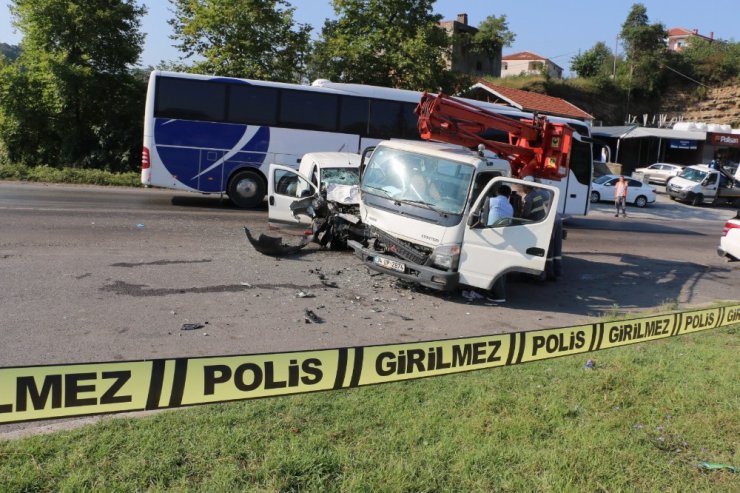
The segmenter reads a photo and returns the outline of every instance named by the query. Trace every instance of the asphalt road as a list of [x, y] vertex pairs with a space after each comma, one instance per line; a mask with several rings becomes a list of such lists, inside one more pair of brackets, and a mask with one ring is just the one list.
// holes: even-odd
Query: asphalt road
[[[258, 232], [266, 229], [266, 210], [243, 211], [232, 208], [226, 199], [164, 190], [111, 188], [0, 182], [0, 366], [9, 366], [265, 352], [425, 340], [579, 324], [610, 311], [641, 312], [671, 305], [690, 307], [721, 300], [740, 299], [740, 264], [724, 262], [715, 251], [724, 220], [736, 213], [730, 209], [696, 208], [670, 202], [663, 195], [655, 205], [640, 211], [630, 206], [627, 218], [614, 218], [610, 204], [597, 204], [587, 217], [572, 218], [567, 224], [568, 238], [564, 243], [564, 276], [554, 283], [509, 282], [507, 303], [497, 305], [481, 299], [471, 303], [458, 293], [447, 295], [403, 288], [390, 278], [370, 272], [349, 252], [322, 251], [312, 245], [295, 258], [278, 260], [258, 254], [245, 239], [243, 225]], [[325, 322], [306, 324], [304, 310], [311, 309]], [[184, 324], [203, 323], [201, 330], [181, 330]]]

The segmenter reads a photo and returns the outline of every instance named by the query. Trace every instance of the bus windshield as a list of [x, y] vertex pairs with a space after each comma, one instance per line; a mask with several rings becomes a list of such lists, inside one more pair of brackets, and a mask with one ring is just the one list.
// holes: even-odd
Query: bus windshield
[[373, 154], [363, 175], [361, 188], [363, 192], [422, 207], [434, 209], [442, 213], [460, 214], [464, 211], [468, 191], [474, 171], [473, 165], [407, 151], [383, 147], [379, 147]]

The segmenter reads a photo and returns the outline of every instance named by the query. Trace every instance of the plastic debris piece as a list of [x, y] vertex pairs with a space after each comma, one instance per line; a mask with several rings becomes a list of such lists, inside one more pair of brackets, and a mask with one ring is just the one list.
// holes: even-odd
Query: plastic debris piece
[[281, 237], [275, 237], [262, 234], [257, 239], [253, 237], [249, 230], [245, 225], [244, 229], [247, 239], [257, 251], [265, 255], [276, 257], [291, 255], [297, 252], [310, 243], [312, 236], [304, 236], [302, 240], [298, 245], [288, 245], [284, 244]]
[[473, 290], [468, 290], [470, 291], [462, 291], [462, 295], [465, 299], [470, 300], [482, 299], [485, 297], [479, 293], [478, 292]]
[[240, 282], [240, 285], [247, 287], [250, 287], [251, 289], [252, 285], [250, 283], [246, 282]]
[[305, 309], [305, 322], [308, 323], [323, 323], [324, 320], [313, 312], [313, 311], [309, 309]]
[[182, 325], [181, 330], [195, 330], [200, 329], [205, 327], [205, 325], [200, 323], [187, 323]]
[[145, 228], [145, 225], [142, 223], [138, 223], [136, 226], [136, 228], [141, 229]]
[[595, 365], [593, 361], [594, 360], [588, 359], [585, 364], [584, 367], [586, 369], [593, 369]]
[[715, 463], [703, 462], [699, 464], [699, 468], [705, 470], [710, 471], [721, 470], [725, 469], [731, 472], [736, 473], [740, 472], [740, 468], [730, 465]]
[[316, 296], [313, 294], [302, 291], [299, 291], [296, 295], [297, 298], [313, 298]]

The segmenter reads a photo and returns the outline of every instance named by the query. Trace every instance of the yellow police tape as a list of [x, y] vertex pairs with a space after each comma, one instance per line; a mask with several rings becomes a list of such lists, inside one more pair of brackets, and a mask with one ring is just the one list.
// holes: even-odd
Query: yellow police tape
[[160, 409], [355, 387], [511, 365], [594, 351], [740, 324], [740, 304], [707, 309], [672, 313], [611, 322], [600, 322], [579, 326], [424, 342], [267, 354], [166, 359], [5, 368], [0, 368], [0, 424], [7, 423], [98, 414]]

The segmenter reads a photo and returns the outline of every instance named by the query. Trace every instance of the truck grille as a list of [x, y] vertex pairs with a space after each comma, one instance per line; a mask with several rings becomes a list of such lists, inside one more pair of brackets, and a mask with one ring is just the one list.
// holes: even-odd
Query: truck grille
[[378, 229], [374, 229], [375, 235], [379, 241], [385, 245], [387, 250], [393, 253], [403, 259], [414, 263], [418, 265], [424, 265], [428, 257], [428, 255], [421, 252], [410, 246], [404, 242]]

